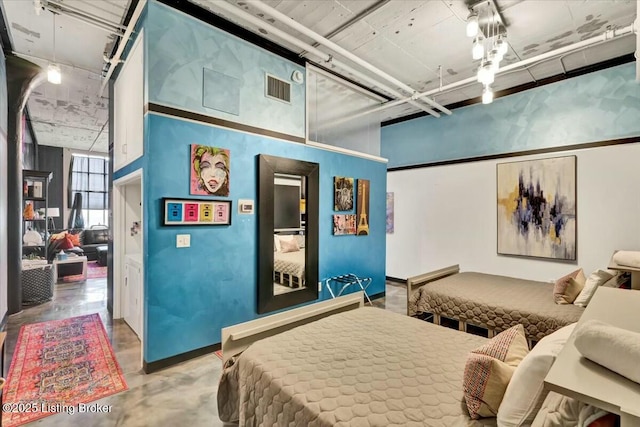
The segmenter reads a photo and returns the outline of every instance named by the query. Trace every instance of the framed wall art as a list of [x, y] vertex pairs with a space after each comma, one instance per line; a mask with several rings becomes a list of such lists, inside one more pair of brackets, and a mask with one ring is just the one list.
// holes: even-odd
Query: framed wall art
[[497, 164], [497, 250], [498, 254], [546, 258], [558, 260], [577, 260], [577, 225], [576, 156], [561, 157]]
[[209, 200], [181, 199], [163, 198], [163, 225], [231, 225], [231, 208], [232, 202], [229, 200]]
[[191, 144], [190, 167], [190, 195], [198, 195], [229, 196], [230, 178], [230, 150], [223, 148], [207, 146], [196, 144]]
[[333, 235], [356, 235], [356, 214], [334, 214], [333, 217]]
[[334, 179], [334, 211], [349, 211], [353, 210], [354, 178], [335, 176]]
[[356, 235], [369, 235], [369, 228], [368, 221], [369, 207], [370, 181], [365, 179], [357, 179], [357, 200], [356, 204], [357, 208], [356, 210], [357, 216], [357, 226]]

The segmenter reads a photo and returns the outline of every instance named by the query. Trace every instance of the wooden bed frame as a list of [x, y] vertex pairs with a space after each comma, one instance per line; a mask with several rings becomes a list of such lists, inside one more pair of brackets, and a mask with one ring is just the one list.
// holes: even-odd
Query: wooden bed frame
[[243, 351], [254, 342], [280, 333], [298, 326], [338, 313], [362, 307], [364, 303], [364, 293], [360, 291], [333, 299], [312, 304], [228, 327], [222, 329], [222, 345], [223, 363]]
[[[407, 281], [407, 315], [409, 315], [409, 303], [413, 295], [417, 292], [419, 288], [427, 284], [445, 277], [457, 274], [461, 271], [458, 264], [437, 270], [408, 278]], [[458, 328], [460, 331], [467, 332], [467, 323], [459, 319], [452, 319], [458, 321]], [[441, 324], [441, 316], [437, 314], [433, 313], [433, 323], [439, 325]], [[482, 327], [482, 329], [487, 329], [487, 338], [492, 338], [496, 335], [494, 330]], [[532, 346], [532, 341], [528, 339], [530, 347]]]
[[459, 273], [461, 271], [458, 264], [437, 270], [408, 278], [406, 281], [407, 287], [407, 315], [409, 315], [409, 303], [413, 295], [417, 292], [419, 288], [429, 283], [440, 279], [449, 276]]

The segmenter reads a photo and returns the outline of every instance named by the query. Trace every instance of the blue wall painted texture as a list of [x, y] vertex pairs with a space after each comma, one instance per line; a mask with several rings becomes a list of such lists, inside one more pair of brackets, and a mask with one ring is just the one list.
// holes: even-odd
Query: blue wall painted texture
[[[386, 165], [382, 163], [221, 128], [150, 114], [147, 126], [150, 143], [148, 165], [145, 169], [145, 214], [147, 225], [146, 264], [146, 320], [145, 361], [151, 362], [220, 342], [220, 331], [222, 327], [257, 318], [257, 215], [238, 215], [237, 210], [238, 199], [257, 199], [257, 154], [266, 154], [320, 163], [320, 196], [319, 271], [320, 279], [350, 272], [374, 278], [369, 290], [372, 294], [384, 291], [385, 273], [385, 221]], [[162, 213], [161, 197], [189, 198], [190, 147], [192, 143], [228, 148], [231, 153], [230, 182], [230, 198], [232, 202], [232, 224], [228, 226], [194, 226], [166, 227], [161, 225]], [[333, 197], [333, 176], [349, 176], [371, 180], [370, 212], [369, 221], [371, 232], [370, 236], [332, 236]], [[191, 234], [191, 248], [178, 248], [174, 246], [179, 233]]]
[[[148, 51], [148, 102], [180, 108], [240, 123], [301, 137], [305, 137], [305, 85], [290, 82], [294, 69], [305, 73], [305, 68], [292, 63], [191, 17], [174, 11], [169, 7], [153, 1], [149, 4], [148, 23], [145, 28]], [[291, 104], [265, 97], [265, 71], [291, 84]], [[227, 76], [216, 81], [215, 75]], [[208, 108], [204, 104], [218, 108]]]
[[424, 117], [382, 128], [381, 156], [389, 159], [389, 167], [395, 167], [471, 157], [561, 146], [634, 136], [640, 135], [640, 86], [635, 80], [635, 63], [630, 63], [550, 84], [495, 100], [492, 104], [470, 106], [454, 110], [453, 116]]

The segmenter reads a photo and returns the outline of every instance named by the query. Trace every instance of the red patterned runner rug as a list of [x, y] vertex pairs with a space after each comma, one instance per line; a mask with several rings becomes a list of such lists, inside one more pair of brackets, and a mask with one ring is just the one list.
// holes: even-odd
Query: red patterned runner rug
[[116, 360], [105, 329], [97, 313], [88, 315], [21, 326], [7, 381], [3, 390], [2, 409], [2, 425], [6, 427], [17, 426], [60, 412], [72, 413], [85, 412], [110, 412], [110, 408], [105, 405], [88, 405], [89, 402], [126, 390], [127, 386], [121, 369]]

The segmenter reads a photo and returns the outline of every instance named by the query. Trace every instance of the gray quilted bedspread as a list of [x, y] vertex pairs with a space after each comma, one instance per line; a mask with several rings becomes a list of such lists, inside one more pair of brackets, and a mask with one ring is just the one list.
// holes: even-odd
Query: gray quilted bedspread
[[414, 294], [409, 303], [409, 314], [432, 313], [462, 321], [499, 332], [520, 323], [524, 326], [528, 338], [538, 340], [564, 326], [577, 321], [585, 309], [571, 304], [559, 305], [554, 302], [553, 293], [554, 283], [541, 282], [473, 272], [462, 272], [424, 285]]
[[225, 367], [218, 391], [218, 409], [222, 421], [235, 421], [244, 426], [475, 426], [496, 425], [494, 418], [475, 421], [469, 419], [462, 392], [462, 377], [467, 356], [470, 350], [486, 342], [485, 338], [463, 333], [376, 308], [362, 308], [331, 316], [255, 343]]

